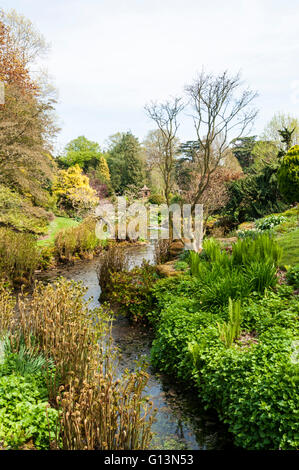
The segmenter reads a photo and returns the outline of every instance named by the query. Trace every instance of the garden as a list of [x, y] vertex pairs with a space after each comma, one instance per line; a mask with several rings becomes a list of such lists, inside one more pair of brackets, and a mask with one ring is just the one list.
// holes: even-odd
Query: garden
[[[299, 121], [294, 115], [277, 112], [259, 133], [249, 135], [259, 113], [255, 106], [257, 92], [245, 86], [240, 74], [202, 72], [184, 86], [184, 92], [167, 100], [143, 104], [142, 116], [152, 125], [142, 139], [126, 128], [109, 136], [101, 145], [81, 134], [59, 147], [54, 143], [59, 133], [54, 86], [50, 77], [36, 72], [35, 65], [48, 54], [48, 45], [32, 21], [15, 11], [0, 9], [0, 87], [4, 86], [5, 100], [0, 106], [0, 450], [204, 450], [299, 450], [299, 435]], [[185, 229], [188, 208], [190, 226], [196, 227], [197, 208], [202, 208], [201, 226], [191, 236], [177, 235], [172, 207], [180, 213], [179, 228]], [[191, 129], [193, 141], [181, 132], [182, 123]], [[142, 206], [146, 224], [134, 212], [136, 206]], [[112, 220], [102, 214], [108, 206], [114, 213]], [[129, 206], [127, 219], [121, 205]], [[99, 236], [100, 225], [105, 236]]]

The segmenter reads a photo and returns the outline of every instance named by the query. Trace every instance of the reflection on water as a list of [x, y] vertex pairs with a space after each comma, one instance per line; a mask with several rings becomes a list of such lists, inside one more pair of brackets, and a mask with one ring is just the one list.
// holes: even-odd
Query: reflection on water
[[[221, 425], [215, 416], [203, 410], [195, 393], [188, 392], [173, 382], [170, 377], [155, 372], [149, 367], [149, 378], [146, 393], [151, 399], [158, 410], [153, 428], [155, 435], [152, 444], [152, 448], [159, 449], [221, 449], [233, 446], [225, 427]], [[126, 368], [133, 370], [136, 364], [141, 358], [149, 359], [152, 337], [147, 328], [141, 326], [131, 325], [125, 317], [118, 315], [115, 320], [113, 328], [113, 336], [115, 343], [121, 350], [120, 371]], [[100, 288], [96, 272], [96, 267], [99, 261], [95, 259], [91, 261], [79, 261], [73, 266], [69, 266], [54, 270], [49, 277], [49, 273], [45, 274], [49, 280], [61, 276], [81, 282], [88, 288], [85, 299], [89, 299], [91, 308], [99, 307]], [[154, 250], [150, 244], [126, 248], [130, 268], [141, 264], [143, 259], [153, 263]]]

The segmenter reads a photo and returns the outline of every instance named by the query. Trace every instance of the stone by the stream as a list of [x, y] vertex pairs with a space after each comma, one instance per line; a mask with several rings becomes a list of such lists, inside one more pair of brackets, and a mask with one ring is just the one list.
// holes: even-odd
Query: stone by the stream
[[171, 257], [176, 257], [180, 255], [184, 250], [184, 248], [185, 246], [183, 241], [181, 240], [175, 240], [170, 244], [169, 251]]
[[233, 244], [237, 242], [238, 238], [236, 237], [231, 237], [229, 238], [216, 238], [216, 240], [220, 242], [221, 246], [224, 248], [231, 248]]
[[172, 277], [180, 275], [181, 273], [180, 271], [176, 271], [175, 268], [175, 264], [177, 260], [173, 260], [161, 265], [157, 265], [156, 268], [159, 274], [164, 277]]

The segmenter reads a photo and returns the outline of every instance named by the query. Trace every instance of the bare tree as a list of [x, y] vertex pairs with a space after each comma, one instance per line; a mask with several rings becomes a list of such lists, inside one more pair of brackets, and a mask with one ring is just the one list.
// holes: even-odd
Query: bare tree
[[163, 179], [164, 187], [164, 194], [168, 205], [169, 203], [169, 197], [173, 181], [175, 162], [175, 156], [178, 145], [178, 141], [176, 136], [179, 126], [177, 119], [178, 115], [184, 107], [181, 98], [175, 98], [171, 101], [167, 101], [164, 103], [151, 103], [145, 106], [145, 109], [149, 117], [156, 123], [159, 132], [155, 134], [155, 150], [152, 154], [157, 165], [160, 170]]
[[253, 122], [257, 114], [257, 110], [253, 109], [249, 106], [258, 94], [248, 89], [242, 89], [242, 85], [239, 73], [235, 76], [230, 77], [227, 71], [218, 76], [202, 72], [192, 85], [186, 86], [186, 91], [194, 111], [192, 116], [196, 132], [198, 145], [194, 146], [194, 154], [191, 159], [196, 163], [196, 170], [198, 174], [198, 182], [194, 197], [192, 204], [193, 209], [200, 199], [202, 194], [208, 186], [211, 176], [221, 164], [221, 162], [227, 153], [232, 140], [241, 137]]
[[11, 36], [14, 46], [21, 53], [22, 61], [26, 67], [35, 63], [37, 59], [42, 58], [49, 52], [50, 46], [45, 40], [42, 34], [37, 30], [32, 22], [24, 16], [15, 12], [17, 11], [13, 9], [6, 12], [4, 10], [0, 10], [0, 19], [10, 28]]

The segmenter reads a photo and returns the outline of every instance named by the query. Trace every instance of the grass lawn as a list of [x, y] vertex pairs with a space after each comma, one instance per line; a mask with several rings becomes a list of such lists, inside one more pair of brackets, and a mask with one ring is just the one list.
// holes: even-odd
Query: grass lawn
[[48, 230], [48, 234], [44, 237], [38, 240], [38, 242], [37, 242], [39, 246], [44, 246], [53, 245], [56, 234], [61, 230], [64, 229], [76, 226], [80, 223], [74, 219], [63, 217], [57, 217], [51, 222], [50, 222]]
[[284, 234], [278, 235], [277, 240], [280, 245], [283, 249], [282, 264], [288, 266], [288, 265], [292, 266], [298, 264], [299, 264], [299, 227], [295, 230]]

